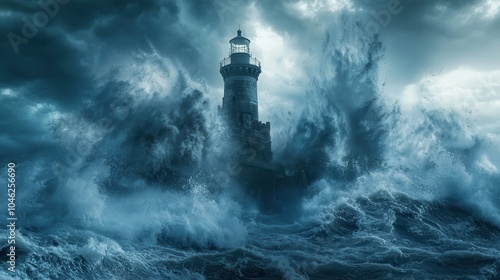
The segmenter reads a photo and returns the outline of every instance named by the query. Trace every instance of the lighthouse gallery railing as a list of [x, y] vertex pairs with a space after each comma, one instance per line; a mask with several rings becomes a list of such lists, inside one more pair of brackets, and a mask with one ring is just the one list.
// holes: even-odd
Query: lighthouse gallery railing
[[[250, 56], [249, 64], [257, 66], [260, 68], [261, 68], [261, 64], [259, 60], [257, 58], [251, 57]], [[220, 66], [221, 68], [230, 64], [231, 64], [231, 59], [230, 57], [226, 57], [220, 62]]]

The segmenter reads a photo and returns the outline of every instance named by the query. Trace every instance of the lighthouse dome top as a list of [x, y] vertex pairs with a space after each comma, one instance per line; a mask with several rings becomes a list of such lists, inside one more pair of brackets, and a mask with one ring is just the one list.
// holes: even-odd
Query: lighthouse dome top
[[245, 53], [251, 55], [249, 44], [250, 44], [250, 40], [247, 38], [242, 36], [242, 31], [239, 29], [237, 32], [237, 36], [232, 39], [229, 41], [230, 45], [230, 51], [229, 55], [231, 55], [237, 53]]
[[249, 44], [250, 46], [250, 40], [243, 36], [242, 35], [242, 31], [239, 29], [237, 32], [237, 36], [233, 38], [229, 41], [230, 45], [229, 55], [220, 62], [221, 69], [233, 65], [251, 65], [255, 66], [259, 68], [259, 74], [261, 65], [259, 61], [251, 55]]

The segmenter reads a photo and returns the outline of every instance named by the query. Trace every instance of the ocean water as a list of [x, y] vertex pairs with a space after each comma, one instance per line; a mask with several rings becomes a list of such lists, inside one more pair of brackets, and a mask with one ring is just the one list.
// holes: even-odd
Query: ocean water
[[[203, 82], [193, 81], [180, 65], [158, 55], [138, 54], [129, 68], [101, 78], [101, 88], [76, 112], [52, 114], [51, 121], [54, 149], [45, 153], [18, 156], [17, 161], [18, 194], [18, 229], [16, 239], [16, 274], [0, 269], [0, 279], [15, 279], [500, 279], [500, 152], [494, 141], [479, 132], [463, 115], [445, 108], [406, 107], [389, 99], [380, 77], [380, 66], [384, 61], [384, 46], [377, 38], [357, 37], [346, 22], [344, 29], [327, 32], [323, 48], [326, 59], [321, 64], [322, 74], [311, 78], [310, 88], [306, 89], [307, 104], [294, 114], [291, 125], [274, 147], [276, 163], [299, 163], [305, 168], [310, 183], [299, 201], [276, 213], [262, 213], [248, 200], [240, 186], [232, 183], [227, 164], [228, 150], [224, 129], [214, 112], [219, 99], [213, 100]], [[8, 231], [4, 227], [0, 232], [0, 244], [7, 244]], [[6, 261], [7, 246], [2, 246], [2, 260]], [[273, 138], [284, 131], [273, 131]]]

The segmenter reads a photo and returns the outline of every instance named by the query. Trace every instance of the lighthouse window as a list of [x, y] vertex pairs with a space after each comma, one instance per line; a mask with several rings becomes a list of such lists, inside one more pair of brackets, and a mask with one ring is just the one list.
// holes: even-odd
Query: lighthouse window
[[234, 53], [244, 53], [248, 52], [247, 50], [247, 46], [245, 45], [234, 45]]
[[238, 42], [235, 42], [231, 43], [231, 48], [230, 50], [231, 54], [236, 53], [250, 53], [249, 45], [247, 41], [245, 40], [234, 40]]

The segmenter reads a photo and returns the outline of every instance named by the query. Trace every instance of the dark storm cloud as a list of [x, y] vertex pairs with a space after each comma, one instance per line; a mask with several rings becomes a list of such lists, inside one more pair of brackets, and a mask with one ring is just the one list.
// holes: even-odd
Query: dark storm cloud
[[[0, 45], [0, 51], [2, 55], [2, 63], [0, 67], [0, 83], [1, 87], [23, 92], [30, 99], [60, 103], [70, 103], [87, 88], [89, 75], [78, 50], [66, 39], [64, 33], [57, 29], [48, 26], [43, 29], [38, 27], [32, 28], [28, 27], [26, 34], [35, 34], [33, 38], [26, 38], [23, 34], [23, 18], [32, 23], [32, 15], [41, 8], [25, 2], [25, 6], [19, 6], [16, 1], [16, 5], [2, 4], [3, 13], [10, 13], [4, 17], [6, 24], [0, 27], [0, 32], [3, 36]], [[8, 34], [15, 34], [24, 38], [27, 42], [14, 47], [9, 40]], [[15, 47], [21, 52], [16, 55]]]
[[[389, 74], [392, 78], [391, 83], [401, 85], [416, 82], [429, 72], [429, 67], [438, 72], [445, 66], [448, 70], [466, 65], [472, 67], [489, 70], [497, 66], [500, 62], [500, 57], [492, 55], [500, 42], [500, 17], [498, 13], [489, 18], [485, 15], [488, 11], [488, 0], [440, 0], [436, 1], [430, 0], [413, 1], [409, 0], [355, 0], [349, 1], [349, 9], [332, 12], [319, 10], [310, 18], [304, 17], [300, 11], [293, 11], [290, 7], [301, 1], [262, 1], [255, 1], [263, 20], [279, 33], [286, 33], [297, 39], [294, 46], [306, 52], [324, 40], [324, 32], [330, 29], [343, 28], [335, 25], [336, 19], [342, 13], [359, 23], [359, 28], [364, 32], [363, 36], [370, 36], [374, 32], [379, 33], [383, 36], [381, 40], [387, 48], [386, 59], [390, 65]], [[302, 1], [311, 4], [329, 1]]]
[[[66, 105], [73, 105], [93, 90], [93, 71], [109, 62], [109, 57], [113, 55], [129, 55], [131, 51], [143, 50], [150, 51], [150, 42], [155, 46], [161, 46], [158, 50], [165, 54], [177, 55], [181, 58], [196, 58], [196, 52], [191, 48], [190, 43], [183, 36], [178, 20], [179, 7], [175, 1], [81, 1], [73, 0], [64, 5], [59, 4], [58, 12], [50, 18], [47, 26], [39, 27], [32, 39], [15, 47], [20, 50], [17, 55], [8, 37], [3, 37], [0, 51], [3, 55], [0, 71], [0, 86], [11, 88], [25, 88], [27, 93], [46, 102], [62, 103]], [[1, 5], [6, 24], [0, 28], [0, 33], [6, 35], [12, 33], [23, 37], [24, 18], [33, 24], [33, 15], [43, 10], [34, 0], [20, 4], [16, 1], [9, 1]], [[56, 3], [49, 0], [42, 1]]]
[[[1, 148], [15, 154], [51, 143], [51, 135], [47, 128], [47, 117], [50, 112], [74, 111], [87, 99], [92, 99], [98, 91], [99, 76], [105, 75], [114, 67], [122, 67], [134, 52], [152, 52], [153, 48], [163, 56], [178, 60], [181, 64], [190, 65], [194, 69], [196, 65], [192, 62], [200, 59], [199, 48], [192, 46], [206, 40], [192, 40], [195, 29], [179, 20], [180, 7], [177, 1], [164, 0], [130, 1], [89, 1], [71, 0], [66, 3], [46, 0], [40, 2], [47, 4], [52, 14], [48, 15], [38, 1], [2, 1], [0, 8], [2, 18], [0, 48], [0, 92], [2, 119], [2, 132], [4, 136], [0, 140]], [[212, 18], [217, 20], [215, 6], [202, 1], [183, 4], [188, 12], [193, 13], [192, 18], [199, 18], [203, 11], [212, 10]], [[35, 21], [44, 20], [35, 16], [45, 12], [47, 23], [35, 25]], [[36, 114], [29, 114], [36, 106], [45, 108]], [[197, 36], [201, 36], [204, 32], [198, 32]]]
[[[127, 67], [134, 53], [155, 53], [174, 60], [196, 78], [203, 78], [211, 87], [221, 88], [221, 79], [216, 67], [221, 58], [227, 54], [228, 40], [235, 35], [235, 30], [240, 23], [243, 29], [256, 21], [293, 41], [288, 47], [315, 54], [318, 45], [325, 41], [325, 31], [339, 27], [334, 25], [338, 13], [343, 13], [359, 22], [360, 26], [376, 19], [376, 13], [386, 9], [391, 0], [351, 0], [352, 7], [349, 11], [321, 12], [310, 19], [289, 8], [298, 1], [292, 0], [281, 1], [265, 0], [253, 1], [205, 0], [185, 1], [165, 0], [125, 1], [113, 0], [97, 1], [70, 0], [65, 4], [59, 4], [59, 8], [27, 43], [19, 43], [17, 55], [7, 35], [11, 32], [21, 36], [25, 18], [33, 23], [33, 15], [43, 10], [37, 0], [23, 1], [7, 0], [0, 3], [0, 13], [2, 20], [0, 27], [0, 112], [12, 112], [12, 104], [17, 104], [16, 112], [22, 115], [16, 119], [13, 114], [3, 113], [2, 131], [5, 135], [0, 142], [1, 147], [27, 147], [32, 139], [43, 138], [50, 143], [50, 132], [46, 131], [46, 118], [49, 112], [73, 111], [86, 100], [95, 98], [103, 77], [115, 67]], [[390, 82], [405, 84], [417, 80], [428, 68], [429, 64], [453, 65], [469, 60], [471, 64], [483, 67], [499, 64], [498, 58], [490, 55], [498, 40], [499, 18], [486, 19], [477, 14], [467, 18], [471, 11], [484, 4], [486, 0], [464, 1], [441, 0], [437, 1], [412, 1], [400, 0], [403, 12], [391, 16], [390, 22], [380, 29], [388, 50], [385, 56], [394, 75]], [[38, 106], [44, 108], [33, 115], [28, 113]], [[308, 73], [312, 76], [318, 74], [313, 66]], [[294, 103], [302, 103], [299, 97], [291, 97]], [[26, 133], [17, 133], [18, 127], [24, 127]], [[322, 58], [318, 55], [314, 56], [318, 63]], [[43, 4], [54, 1], [42, 0]], [[10, 94], [1, 94], [8, 90]], [[328, 42], [342, 43], [332, 40]]]
[[27, 99], [11, 96], [1, 97], [0, 114], [0, 126], [2, 129], [0, 136], [0, 152], [2, 156], [6, 156], [10, 160], [18, 161], [25, 160], [38, 154], [47, 152], [47, 150], [53, 147], [51, 136], [47, 131], [47, 127], [40, 120], [49, 112], [48, 108], [38, 108], [26, 106], [29, 102]]
[[[378, 23], [378, 31], [383, 37], [384, 43], [387, 47], [386, 57], [390, 64], [389, 75], [393, 77], [392, 83], [403, 85], [418, 81], [425, 75], [429, 75], [429, 67], [436, 72], [444, 68], [448, 71], [457, 67], [472, 67], [484, 70], [497, 66], [500, 62], [500, 58], [491, 56], [499, 42], [500, 18], [498, 13], [489, 19], [486, 15], [488, 11], [488, 1], [484, 0], [461, 1], [445, 0], [434, 1], [428, 0], [417, 1], [401, 0], [397, 1], [385, 0], [376, 1], [354, 0], [353, 3], [358, 7], [363, 7], [363, 18], [359, 20], [364, 28], [370, 22]], [[390, 3], [398, 3], [399, 13], [393, 14], [388, 13]]]
[[263, 14], [263, 18], [266, 22], [271, 23], [273, 27], [280, 33], [288, 32], [289, 33], [299, 35], [303, 35], [305, 30], [311, 27], [307, 25], [304, 21], [298, 18], [297, 15], [290, 13], [288, 5], [296, 1], [271, 1], [256, 1], [255, 4], [259, 7], [259, 11]]

